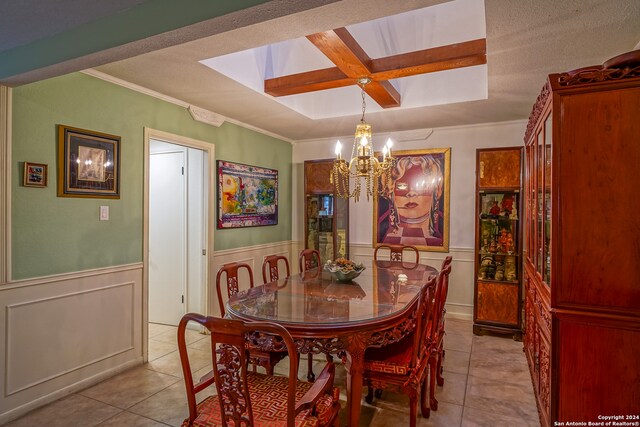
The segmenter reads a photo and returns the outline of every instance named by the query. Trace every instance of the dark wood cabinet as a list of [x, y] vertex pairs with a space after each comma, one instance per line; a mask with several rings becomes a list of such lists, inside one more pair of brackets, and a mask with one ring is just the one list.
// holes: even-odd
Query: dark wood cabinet
[[529, 364], [542, 425], [550, 426], [557, 422], [599, 422], [604, 415], [638, 416], [640, 412], [640, 199], [635, 193], [640, 183], [640, 50], [612, 59], [604, 64], [550, 76], [534, 106], [525, 135], [525, 242], [524, 255], [525, 323], [524, 350]]
[[475, 276], [474, 333], [479, 334], [486, 330], [494, 332], [512, 334], [515, 339], [521, 339], [521, 302], [522, 298], [521, 275], [521, 229], [520, 220], [521, 204], [522, 146], [496, 149], [477, 149], [476, 212]]
[[340, 257], [348, 258], [349, 238], [349, 200], [336, 196], [334, 187], [330, 181], [330, 174], [333, 164], [333, 160], [304, 161], [305, 190], [305, 248], [319, 250], [322, 264], [329, 260], [334, 260]]

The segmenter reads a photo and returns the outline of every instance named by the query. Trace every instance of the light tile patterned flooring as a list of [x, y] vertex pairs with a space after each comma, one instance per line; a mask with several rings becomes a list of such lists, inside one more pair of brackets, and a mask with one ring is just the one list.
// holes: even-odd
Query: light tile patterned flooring
[[[471, 322], [447, 318], [447, 335], [445, 339], [446, 357], [444, 365], [445, 384], [435, 392], [440, 405], [437, 411], [432, 411], [429, 419], [418, 417], [417, 426], [539, 426], [538, 418], [530, 379], [521, 343], [508, 338], [488, 336], [473, 336]], [[134, 427], [179, 426], [188, 413], [174, 327], [149, 324], [149, 363], [129, 370], [103, 382], [40, 408], [6, 425], [12, 427], [130, 426]], [[408, 426], [408, 400], [405, 396], [384, 392], [382, 399], [375, 399], [372, 406], [363, 402], [360, 425], [382, 427]], [[207, 336], [188, 330], [187, 341], [197, 379], [210, 370], [210, 351]], [[344, 393], [346, 375], [343, 365], [338, 365], [336, 383], [343, 390], [341, 404], [345, 408]], [[277, 365], [276, 371], [288, 374], [286, 360]], [[306, 363], [300, 363], [300, 378], [306, 378]], [[323, 362], [318, 361], [315, 371], [319, 372]], [[343, 408], [341, 415], [343, 426], [345, 413]]]

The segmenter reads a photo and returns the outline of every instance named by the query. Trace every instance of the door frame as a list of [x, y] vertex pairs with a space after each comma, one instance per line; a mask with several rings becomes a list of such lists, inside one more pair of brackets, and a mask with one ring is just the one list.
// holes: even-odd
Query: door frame
[[150, 140], [153, 139], [204, 151], [208, 169], [206, 178], [208, 185], [207, 193], [208, 197], [207, 204], [206, 245], [206, 257], [205, 280], [202, 292], [202, 310], [206, 316], [210, 312], [210, 293], [207, 285], [213, 273], [213, 251], [215, 219], [214, 201], [215, 197], [215, 148], [214, 144], [150, 128], [144, 126], [144, 173], [143, 196], [143, 259], [142, 312], [142, 337], [143, 363], [148, 363], [149, 283], [149, 179], [150, 157]]

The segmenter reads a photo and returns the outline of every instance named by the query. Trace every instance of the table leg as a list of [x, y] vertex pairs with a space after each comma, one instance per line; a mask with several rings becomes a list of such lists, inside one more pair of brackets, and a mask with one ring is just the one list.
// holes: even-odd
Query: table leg
[[361, 408], [361, 402], [363, 383], [363, 377], [364, 353], [370, 334], [354, 334], [346, 338], [347, 342], [346, 341], [347, 358], [345, 366], [347, 371], [347, 427], [358, 427]]

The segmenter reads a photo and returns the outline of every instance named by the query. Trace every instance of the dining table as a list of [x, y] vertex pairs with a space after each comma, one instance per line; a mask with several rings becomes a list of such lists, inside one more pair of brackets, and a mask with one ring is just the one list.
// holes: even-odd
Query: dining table
[[[369, 347], [380, 347], [397, 342], [410, 333], [416, 326], [414, 305], [418, 303], [418, 296], [422, 287], [439, 271], [428, 265], [406, 262], [376, 260], [357, 277], [349, 282], [340, 282], [321, 266], [240, 292], [230, 298], [227, 304], [227, 315], [232, 318], [248, 321], [269, 321], [283, 326], [293, 338], [299, 353], [308, 354], [338, 355], [344, 362], [347, 373], [346, 393], [347, 397], [347, 426], [358, 427], [361, 408], [365, 350]], [[267, 350], [273, 349], [273, 344], [262, 337], [258, 344]]]

